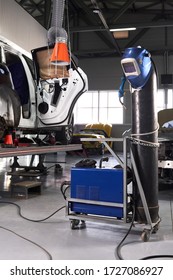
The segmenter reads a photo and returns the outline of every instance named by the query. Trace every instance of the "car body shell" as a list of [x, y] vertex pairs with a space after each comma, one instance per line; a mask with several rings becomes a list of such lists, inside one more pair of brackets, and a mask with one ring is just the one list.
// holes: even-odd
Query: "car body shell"
[[35, 133], [42, 134], [53, 132], [57, 133], [63, 131], [66, 133], [68, 128], [73, 125], [73, 110], [77, 100], [88, 88], [88, 80], [86, 75], [83, 71], [77, 64], [72, 55], [71, 64], [67, 67], [66, 65], [64, 68], [56, 66], [50, 64], [50, 57], [53, 47], [45, 46], [31, 51], [31, 57], [28, 57], [20, 51], [0, 40], [0, 126], [1, 136], [3, 136], [3, 130], [14, 129], [22, 131], [25, 134]]

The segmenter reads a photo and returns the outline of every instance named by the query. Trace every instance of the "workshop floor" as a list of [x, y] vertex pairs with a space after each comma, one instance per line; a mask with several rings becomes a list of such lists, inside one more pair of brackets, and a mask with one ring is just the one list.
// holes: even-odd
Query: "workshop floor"
[[[116, 248], [128, 231], [130, 224], [125, 224], [120, 221], [114, 225], [110, 224], [94, 222], [86, 222], [86, 228], [75, 230], [71, 230], [69, 221], [65, 215], [65, 207], [48, 219], [42, 222], [33, 222], [22, 218], [19, 214], [19, 208], [12, 204], [5, 204], [0, 203], [0, 260], [45, 260], [51, 258], [55, 260], [109, 260], [118, 259], [116, 252]], [[65, 205], [65, 201], [59, 188], [63, 182], [70, 180], [70, 169], [83, 157], [72, 154], [72, 156], [62, 152], [57, 154], [47, 155], [45, 166], [50, 167], [47, 175], [35, 177], [12, 176], [7, 174], [12, 163], [12, 158], [0, 158], [0, 202], [8, 201], [18, 204], [21, 208], [22, 215], [32, 220], [42, 220], [49, 216], [57, 210]], [[152, 234], [148, 242], [141, 241], [142, 225], [133, 227], [126, 239], [121, 250], [122, 259], [138, 259], [152, 255], [171, 255], [173, 251], [173, 189], [166, 189], [159, 192], [159, 201], [161, 222], [159, 229], [156, 234]], [[42, 195], [36, 195], [26, 199], [21, 196], [11, 198], [10, 186], [15, 182], [24, 180], [38, 180], [42, 182], [43, 190]], [[63, 168], [62, 175], [56, 173], [54, 165], [59, 162]], [[30, 156], [26, 156], [22, 159], [18, 163], [28, 165], [30, 161]], [[102, 164], [113, 167], [117, 162], [110, 156], [109, 162]], [[91, 156], [97, 159], [99, 164], [99, 157]]]

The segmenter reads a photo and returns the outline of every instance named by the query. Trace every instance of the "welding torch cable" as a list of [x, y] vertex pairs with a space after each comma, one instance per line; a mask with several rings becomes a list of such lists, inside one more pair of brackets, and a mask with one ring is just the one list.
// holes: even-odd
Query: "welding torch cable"
[[35, 242], [19, 234], [12, 230], [2, 226], [0, 226], [0, 229], [2, 229], [11, 233], [19, 237], [24, 240], [25, 240], [34, 245], [42, 250], [48, 255], [48, 259], [51, 260], [53, 259], [51, 254], [43, 247]]
[[[127, 232], [123, 238], [115, 249], [115, 254], [114, 254], [116, 258], [116, 254], [117, 255], [119, 260], [126, 260], [122, 257], [121, 250], [125, 245], [135, 244], [139, 244], [139, 242], [137, 241], [131, 241], [124, 244], [123, 244], [130, 232], [134, 223], [135, 215], [135, 208], [133, 204], [133, 214], [131, 223], [129, 228]], [[157, 259], [162, 258], [173, 258], [173, 255], [165, 254], [166, 255], [161, 254], [159, 255], [152, 255], [146, 256], [142, 258], [138, 259], [141, 260]]]
[[130, 233], [134, 223], [135, 217], [135, 207], [133, 204], [132, 209], [133, 207], [132, 212], [132, 218], [130, 226], [127, 232], [123, 238], [115, 249], [115, 254], [114, 254], [116, 258], [116, 254], [117, 255], [119, 260], [124, 260], [121, 254], [121, 249], [123, 246], [123, 244], [129, 234]]
[[143, 258], [139, 259], [142, 260], [147, 260], [152, 259], [156, 259], [163, 258], [161, 259], [166, 258], [173, 258], [173, 255], [168, 255], [170, 254], [166, 255], [155, 255], [147, 256]]
[[[64, 199], [66, 200], [67, 198], [65, 194], [68, 188], [69, 190], [71, 182], [69, 181], [65, 181], [63, 182], [62, 183], [60, 189], [60, 190], [62, 194]], [[66, 186], [65, 190], [64, 187], [64, 186]]]
[[21, 212], [21, 207], [17, 204], [13, 202], [7, 201], [0, 201], [1, 204], [6, 204], [13, 205], [17, 207], [19, 216], [28, 221], [35, 222], [41, 222], [45, 221], [50, 218], [58, 212], [64, 208], [66, 207], [64, 206], [63, 206], [58, 209], [47, 217], [42, 219], [36, 220], [31, 219], [24, 216], [23, 215]]
[[[155, 259], [168, 258], [172, 259], [173, 257], [173, 255], [167, 254], [164, 255], [162, 254], [158, 255], [149, 255], [139, 259], [140, 260], [146, 260]], [[120, 244], [121, 249], [125, 246], [133, 244], [133, 245], [137, 245], [141, 243], [138, 241], [131, 241], [129, 242], [128, 242], [124, 244], [122, 244], [123, 242]], [[125, 260], [122, 256], [120, 250], [119, 251], [117, 254], [117, 255], [120, 261], [121, 260]]]

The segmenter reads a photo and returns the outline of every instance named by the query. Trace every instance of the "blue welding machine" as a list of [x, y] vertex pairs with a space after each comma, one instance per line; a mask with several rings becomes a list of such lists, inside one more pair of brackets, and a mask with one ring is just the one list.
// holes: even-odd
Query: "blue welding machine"
[[[123, 206], [122, 208], [123, 200], [123, 169], [91, 168], [71, 168], [71, 198], [76, 198], [75, 202], [71, 202], [71, 211], [82, 214], [89, 214], [123, 218]], [[77, 199], [84, 200], [88, 201], [88, 203], [82, 202], [78, 202]], [[107, 204], [99, 205], [99, 202], [107, 202]], [[113, 203], [116, 203], [116, 206], [113, 206]]]

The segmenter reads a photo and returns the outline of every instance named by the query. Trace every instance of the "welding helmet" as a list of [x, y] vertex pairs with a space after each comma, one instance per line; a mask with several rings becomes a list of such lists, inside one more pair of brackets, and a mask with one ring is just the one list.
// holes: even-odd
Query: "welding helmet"
[[140, 47], [134, 47], [130, 48], [127, 48], [124, 53], [121, 62], [122, 68], [127, 80], [129, 81], [132, 87], [132, 88], [137, 89], [143, 88], [148, 80], [152, 70], [152, 64], [150, 56], [150, 54], [147, 50]]

